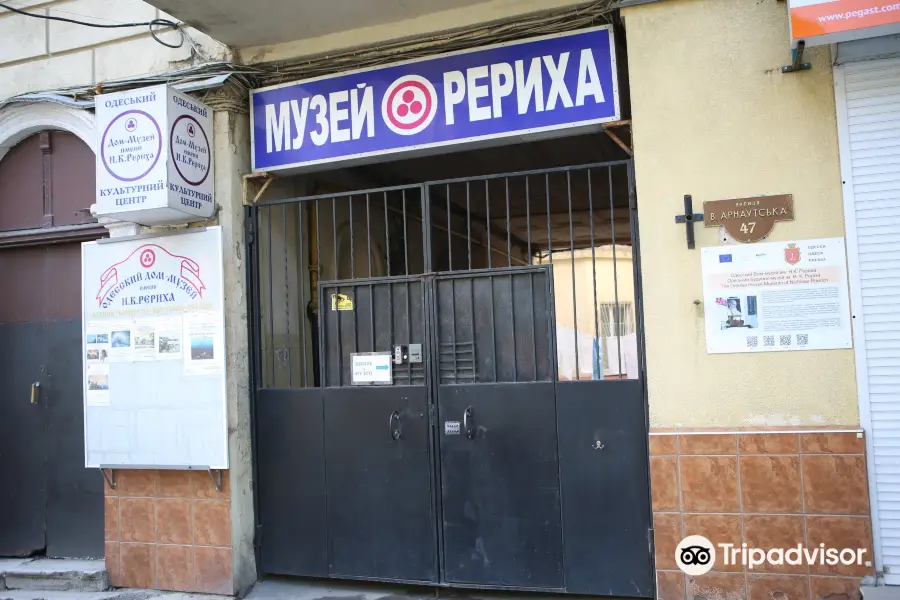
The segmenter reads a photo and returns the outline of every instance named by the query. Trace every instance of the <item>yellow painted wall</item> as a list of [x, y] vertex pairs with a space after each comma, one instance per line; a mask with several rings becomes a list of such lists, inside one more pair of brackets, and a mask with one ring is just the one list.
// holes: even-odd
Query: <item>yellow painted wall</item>
[[[702, 307], [694, 304], [702, 298], [700, 252], [686, 250], [684, 226], [675, 226], [672, 218], [683, 211], [683, 194], [692, 194], [697, 210], [703, 201], [766, 194], [793, 193], [796, 221], [776, 224], [769, 241], [844, 236], [842, 201], [830, 51], [827, 47], [808, 50], [805, 57], [814, 64], [811, 71], [783, 75], [779, 68], [790, 60], [786, 3], [769, 0], [665, 0], [623, 10], [626, 26], [641, 241], [651, 422], [653, 427], [704, 427], [786, 425], [855, 425], [859, 422], [853, 350], [717, 355], [706, 354]], [[698, 246], [717, 245], [717, 229], [698, 228]]]

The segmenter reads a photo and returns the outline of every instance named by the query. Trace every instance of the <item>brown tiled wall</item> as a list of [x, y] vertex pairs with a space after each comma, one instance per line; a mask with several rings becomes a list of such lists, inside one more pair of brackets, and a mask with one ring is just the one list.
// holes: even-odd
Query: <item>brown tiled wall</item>
[[652, 502], [653, 506], [658, 590], [659, 600], [772, 600], [858, 600], [861, 577], [874, 574], [872, 566], [767, 566], [751, 570], [723, 565], [719, 558], [713, 572], [697, 577], [686, 576], [676, 569], [675, 547], [686, 535], [703, 535], [715, 543], [744, 543], [761, 549], [803, 546], [817, 547], [821, 541], [830, 547], [866, 548], [871, 561], [872, 551], [864, 439], [855, 432], [827, 433], [709, 433], [650, 435]]
[[106, 487], [105, 514], [106, 563], [113, 586], [227, 594], [233, 594], [230, 504], [227, 472], [223, 472], [223, 490], [218, 492], [207, 471], [117, 470], [115, 474], [117, 482], [116, 490]]

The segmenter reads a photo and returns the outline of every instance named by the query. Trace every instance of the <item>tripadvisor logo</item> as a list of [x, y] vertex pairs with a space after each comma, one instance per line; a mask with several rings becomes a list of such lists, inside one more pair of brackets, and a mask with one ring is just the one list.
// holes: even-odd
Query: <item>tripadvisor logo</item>
[[697, 535], [691, 535], [683, 539], [676, 547], [676, 564], [685, 573], [692, 576], [702, 575], [710, 571], [715, 564], [716, 552], [714, 545], [707, 538]]
[[678, 568], [688, 575], [697, 576], [705, 574], [714, 568], [718, 554], [722, 566], [741, 565], [750, 570], [765, 565], [825, 565], [834, 566], [839, 564], [872, 566], [872, 561], [865, 558], [867, 548], [830, 548], [821, 543], [816, 547], [805, 547], [801, 544], [788, 548], [771, 548], [766, 550], [749, 546], [745, 543], [741, 544], [721, 543], [715, 545], [707, 538], [697, 535], [692, 535], [683, 539], [676, 547], [675, 557]]

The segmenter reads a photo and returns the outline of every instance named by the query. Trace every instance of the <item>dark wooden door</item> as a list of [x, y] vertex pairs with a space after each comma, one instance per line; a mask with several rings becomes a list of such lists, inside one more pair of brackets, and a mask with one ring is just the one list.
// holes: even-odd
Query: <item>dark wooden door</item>
[[84, 468], [80, 240], [97, 238], [104, 230], [91, 224], [87, 209], [94, 195], [93, 152], [73, 135], [60, 132], [45, 132], [24, 140], [0, 160], [0, 274], [4, 278], [0, 298], [0, 487], [0, 514], [4, 515], [0, 535], [0, 556], [103, 557], [104, 519], [102, 474]]

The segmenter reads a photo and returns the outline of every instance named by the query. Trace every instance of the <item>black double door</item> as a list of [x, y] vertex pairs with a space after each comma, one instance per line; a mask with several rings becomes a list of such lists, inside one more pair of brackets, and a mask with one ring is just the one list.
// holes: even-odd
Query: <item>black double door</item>
[[[353, 309], [322, 311], [324, 442], [330, 575], [353, 577], [549, 589], [562, 589], [562, 545], [554, 389], [551, 376], [549, 278], [546, 268], [536, 267], [503, 272], [482, 272], [322, 286], [323, 307], [338, 306], [333, 296], [349, 298]], [[358, 385], [353, 382], [353, 355], [375, 352], [392, 364], [390, 385]]]
[[[264, 573], [508, 589], [641, 597], [653, 597], [653, 581], [646, 434], [642, 388], [640, 380], [556, 382], [551, 267], [544, 266], [320, 283], [318, 332], [319, 386], [300, 388], [260, 388], [256, 394], [260, 568]], [[361, 377], [381, 380], [381, 384], [361, 385], [354, 378], [354, 354], [382, 368]], [[401, 347], [399, 362], [394, 362], [396, 345]]]
[[[320, 284], [321, 388], [302, 390], [260, 390], [259, 427], [269, 431], [260, 437], [260, 510], [264, 517], [261, 561], [268, 572], [382, 580], [538, 589], [563, 589], [561, 512], [552, 357], [550, 278], [548, 267], [525, 267], [504, 272], [471, 272], [444, 276], [404, 277]], [[389, 385], [353, 385], [353, 355], [373, 352], [392, 362]], [[277, 433], [286, 421], [304, 422], [304, 431], [288, 436]], [[301, 475], [297, 483], [285, 482], [285, 471]], [[304, 540], [305, 553], [294, 552], [299, 537]], [[324, 487], [324, 499], [309, 492]], [[402, 353], [395, 363], [394, 350], [399, 344]], [[347, 310], [335, 310], [341, 298]], [[324, 557], [313, 548], [327, 548]]]

